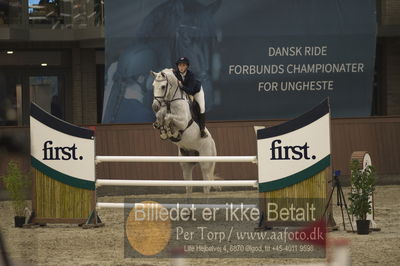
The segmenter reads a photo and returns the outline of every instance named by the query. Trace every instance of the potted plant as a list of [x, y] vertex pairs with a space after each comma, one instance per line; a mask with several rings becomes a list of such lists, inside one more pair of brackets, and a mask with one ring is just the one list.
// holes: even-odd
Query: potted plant
[[25, 200], [26, 192], [29, 183], [27, 175], [23, 174], [17, 162], [11, 160], [8, 164], [7, 173], [2, 177], [5, 187], [9, 194], [11, 198], [15, 214], [14, 220], [15, 222], [15, 227], [22, 227], [25, 223], [25, 219], [24, 212], [27, 205]]
[[353, 160], [351, 164], [351, 179], [352, 185], [349, 199], [350, 201], [350, 212], [356, 217], [357, 229], [357, 234], [369, 234], [369, 228], [370, 222], [367, 218], [367, 214], [371, 214], [371, 201], [370, 197], [375, 188], [375, 170], [372, 166], [368, 166], [364, 169], [360, 169], [360, 164], [358, 160]]

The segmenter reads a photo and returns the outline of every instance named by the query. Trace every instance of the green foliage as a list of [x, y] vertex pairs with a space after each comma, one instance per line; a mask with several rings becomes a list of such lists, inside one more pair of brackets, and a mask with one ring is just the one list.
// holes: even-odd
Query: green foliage
[[353, 160], [351, 164], [351, 180], [352, 184], [351, 191], [349, 199], [351, 201], [349, 211], [359, 220], [366, 220], [366, 216], [371, 213], [371, 201], [369, 197], [375, 189], [375, 170], [373, 166], [368, 166], [363, 170], [360, 169], [360, 164], [358, 160]]
[[24, 216], [24, 210], [27, 205], [25, 198], [27, 189], [29, 185], [29, 179], [27, 175], [22, 172], [17, 162], [11, 160], [8, 164], [7, 172], [2, 178], [6, 189], [9, 193], [12, 200], [13, 205], [16, 216]]

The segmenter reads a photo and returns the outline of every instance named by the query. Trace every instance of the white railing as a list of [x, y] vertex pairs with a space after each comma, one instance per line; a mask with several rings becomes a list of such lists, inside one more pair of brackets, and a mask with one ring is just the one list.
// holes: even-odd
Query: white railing
[[128, 180], [106, 179], [99, 179], [95, 181], [97, 187], [102, 186], [161, 186], [159, 187], [165, 186], [184, 187], [189, 186], [196, 187], [213, 186], [228, 187], [226, 186], [233, 187], [258, 187], [258, 180]]
[[177, 204], [166, 203], [168, 204], [160, 203], [113, 203], [99, 202], [95, 205], [98, 209], [103, 208], [141, 208], [145, 207], [150, 208], [157, 208], [162, 206], [163, 207], [168, 209], [175, 208], [198, 208], [196, 209], [213, 208], [225, 209], [228, 208], [257, 208], [257, 205], [253, 204], [200, 204], [194, 203], [192, 204], [188, 203], [184, 204], [180, 204], [176, 203]]
[[96, 163], [113, 162], [234, 162], [238, 162], [257, 163], [257, 156], [96, 156]]

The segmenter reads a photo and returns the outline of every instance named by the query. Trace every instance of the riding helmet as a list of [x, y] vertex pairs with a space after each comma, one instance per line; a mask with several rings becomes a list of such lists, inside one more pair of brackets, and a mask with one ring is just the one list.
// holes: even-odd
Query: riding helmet
[[180, 58], [176, 61], [176, 65], [179, 65], [181, 63], [187, 64], [189, 66], [190, 64], [189, 59], [186, 57], [182, 57]]

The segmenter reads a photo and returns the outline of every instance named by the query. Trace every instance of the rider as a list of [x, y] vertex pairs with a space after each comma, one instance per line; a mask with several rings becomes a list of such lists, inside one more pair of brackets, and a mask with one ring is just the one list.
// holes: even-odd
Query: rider
[[205, 105], [204, 92], [200, 82], [195, 77], [194, 73], [188, 69], [190, 64], [189, 59], [185, 57], [180, 57], [176, 62], [177, 69], [174, 70], [174, 73], [178, 80], [179, 86], [188, 94], [193, 96], [195, 101], [199, 106], [200, 111], [199, 118], [200, 135], [203, 138], [207, 137], [207, 133], [205, 131]]

